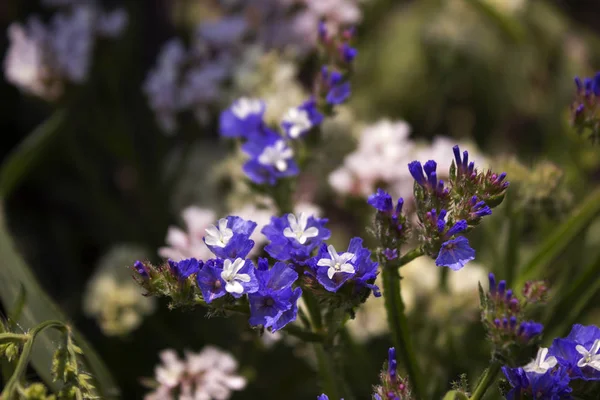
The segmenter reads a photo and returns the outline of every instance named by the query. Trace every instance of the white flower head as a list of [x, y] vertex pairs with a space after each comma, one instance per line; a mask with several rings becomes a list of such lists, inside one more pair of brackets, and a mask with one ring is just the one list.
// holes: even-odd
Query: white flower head
[[238, 273], [245, 264], [245, 260], [241, 258], [237, 258], [233, 263], [231, 260], [227, 259], [224, 261], [223, 270], [221, 273], [221, 277], [226, 283], [225, 290], [230, 293], [235, 293], [239, 294], [243, 293], [244, 289], [240, 282], [249, 282], [251, 279], [248, 274], [240, 274]]
[[330, 244], [327, 249], [331, 259], [325, 258], [320, 259], [317, 264], [319, 266], [325, 266], [329, 267], [327, 274], [330, 280], [332, 279], [335, 273], [341, 272], [350, 273], [355, 273], [355, 269], [353, 265], [348, 262], [355, 256], [353, 253], [345, 252], [340, 255], [336, 252], [335, 248]]
[[297, 218], [293, 213], [289, 213], [287, 217], [290, 226], [285, 228], [283, 232], [284, 236], [290, 238], [296, 239], [300, 244], [305, 244], [308, 239], [314, 237], [318, 236], [319, 230], [315, 227], [306, 228], [308, 221], [308, 217], [306, 213], [301, 212]]
[[600, 354], [597, 353], [600, 349], [600, 339], [596, 339], [592, 345], [589, 351], [582, 345], [576, 345], [576, 351], [580, 353], [583, 357], [578, 361], [577, 366], [581, 368], [588, 366], [596, 370], [600, 371]]
[[192, 206], [183, 210], [181, 215], [187, 229], [183, 230], [175, 226], [169, 226], [166, 238], [166, 246], [159, 248], [159, 254], [161, 257], [171, 259], [175, 261], [191, 258], [201, 259], [203, 260], [212, 257], [212, 253], [202, 239], [204, 238], [206, 228], [211, 226], [214, 221], [217, 217], [213, 210]]
[[260, 100], [251, 98], [242, 97], [234, 102], [231, 107], [231, 111], [236, 117], [240, 119], [244, 119], [253, 114], [257, 114], [263, 111], [264, 107], [264, 103]]
[[297, 139], [301, 135], [311, 129], [313, 125], [310, 119], [307, 111], [295, 107], [289, 109], [283, 119], [283, 123], [289, 124], [289, 136], [293, 139]]
[[274, 144], [270, 146], [266, 146], [263, 151], [258, 158], [259, 163], [263, 165], [274, 166], [278, 171], [283, 172], [288, 169], [288, 160], [292, 158], [294, 154], [293, 150], [287, 146], [283, 140], [277, 140]]
[[233, 231], [227, 227], [228, 220], [223, 218], [218, 221], [218, 226], [212, 225], [205, 229], [207, 235], [205, 238], [206, 244], [210, 246], [214, 246], [224, 248], [233, 236]]
[[554, 367], [557, 363], [557, 359], [553, 356], [547, 357], [548, 349], [540, 346], [536, 358], [522, 368], [527, 372], [532, 372], [540, 374], [543, 374], [550, 369]]

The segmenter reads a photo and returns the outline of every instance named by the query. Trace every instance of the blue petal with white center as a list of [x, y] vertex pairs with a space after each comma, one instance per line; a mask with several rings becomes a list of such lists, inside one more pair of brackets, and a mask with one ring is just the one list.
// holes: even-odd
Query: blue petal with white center
[[194, 258], [189, 258], [191, 259], [186, 259], [176, 262], [172, 260], [168, 260], [169, 267], [173, 273], [177, 278], [182, 280], [187, 278], [193, 274], [199, 272], [203, 266], [203, 262], [198, 260]]
[[249, 138], [259, 133], [262, 128], [263, 122], [263, 117], [265, 110], [265, 104], [262, 100], [247, 98], [240, 98], [233, 103], [229, 108], [222, 112], [220, 119], [220, 135], [226, 137], [240, 137]]
[[298, 216], [291, 214], [287, 214], [282, 217], [272, 217], [270, 223], [264, 227], [261, 232], [271, 241], [264, 249], [274, 258], [281, 261], [286, 261], [290, 260], [302, 264], [309, 258], [313, 250], [330, 237], [330, 232], [325, 226], [327, 219], [319, 219], [312, 216], [308, 216], [304, 213], [300, 213]]
[[226, 218], [220, 219], [216, 225], [212, 225], [206, 229], [206, 235], [203, 240], [207, 246], [217, 257], [234, 259], [246, 257], [254, 245], [254, 241], [248, 239], [258, 224], [252, 221], [248, 221], [236, 216], [229, 216]]
[[460, 236], [456, 238], [445, 242], [441, 246], [438, 256], [435, 261], [437, 266], [448, 267], [453, 270], [460, 270], [468, 262], [475, 258], [475, 251], [470, 246], [468, 240], [464, 237]]
[[281, 126], [289, 138], [293, 139], [297, 139], [309, 132], [312, 128], [321, 124], [324, 117], [316, 108], [316, 103], [314, 99], [310, 99], [301, 105], [301, 106], [289, 109], [282, 121]]
[[293, 149], [287, 145], [285, 141], [276, 133], [269, 131], [266, 134], [252, 138], [241, 147], [252, 158], [244, 164], [243, 169], [247, 176], [254, 182], [258, 184], [267, 184], [274, 185], [278, 179], [299, 175], [299, 169], [293, 157], [294, 155]]

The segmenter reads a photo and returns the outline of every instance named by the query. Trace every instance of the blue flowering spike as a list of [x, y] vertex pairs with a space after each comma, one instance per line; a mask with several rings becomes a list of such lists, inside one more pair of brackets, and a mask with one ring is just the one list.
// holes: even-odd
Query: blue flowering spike
[[274, 258], [281, 261], [286, 261], [291, 260], [302, 265], [309, 258], [313, 250], [330, 237], [330, 232], [325, 226], [327, 219], [320, 219], [301, 213], [297, 216], [291, 213], [281, 217], [272, 217], [270, 223], [264, 227], [261, 232], [271, 241], [264, 249]]
[[258, 281], [258, 290], [254, 293], [248, 296], [251, 314], [249, 323], [254, 326], [261, 325], [274, 331], [282, 328], [288, 323], [295, 320], [297, 312], [297, 301], [301, 293], [300, 287], [292, 292], [291, 286], [298, 278], [298, 274], [292, 269], [288, 267], [282, 262], [278, 262], [269, 270], [257, 270], [256, 274]]
[[254, 241], [248, 239], [258, 224], [252, 221], [248, 221], [236, 216], [229, 216], [218, 221], [217, 226], [213, 225], [209, 226], [206, 230], [206, 235], [203, 240], [207, 246], [217, 257], [234, 259], [237, 258], [245, 258], [254, 245]]
[[172, 260], [168, 260], [169, 267], [173, 273], [177, 278], [182, 280], [187, 278], [193, 274], [199, 272], [203, 265], [203, 262], [198, 260], [194, 258], [189, 258], [191, 259], [186, 259], [176, 262]]
[[263, 124], [263, 117], [265, 110], [265, 103], [259, 99], [241, 98], [233, 103], [229, 108], [222, 112], [220, 119], [220, 135], [226, 137], [238, 137], [249, 138], [259, 133]]
[[137, 262], [136, 260], [133, 266], [134, 270], [143, 278], [148, 278], [149, 276], [149, 274], [146, 267], [143, 262], [142, 262], [138, 260]]
[[468, 262], [475, 258], [475, 252], [469, 245], [469, 241], [464, 237], [460, 236], [454, 239], [450, 240], [443, 243], [436, 259], [436, 265], [448, 267], [453, 270], [460, 270]]

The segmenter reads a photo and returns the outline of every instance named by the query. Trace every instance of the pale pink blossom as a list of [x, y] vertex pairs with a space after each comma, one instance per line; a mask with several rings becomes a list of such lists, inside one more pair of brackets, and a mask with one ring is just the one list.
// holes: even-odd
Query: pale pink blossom
[[158, 252], [161, 257], [179, 261], [183, 259], [194, 258], [204, 260], [212, 257], [212, 254], [202, 239], [206, 234], [205, 229], [216, 222], [217, 216], [214, 211], [193, 206], [185, 209], [182, 213], [182, 219], [185, 221], [186, 231], [174, 226], [168, 228], [166, 240], [167, 246], [160, 248]]

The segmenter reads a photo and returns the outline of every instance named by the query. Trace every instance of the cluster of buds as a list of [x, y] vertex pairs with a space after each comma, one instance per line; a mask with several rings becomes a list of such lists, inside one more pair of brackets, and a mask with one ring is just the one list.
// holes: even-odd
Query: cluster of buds
[[520, 347], [526, 346], [539, 336], [543, 329], [543, 325], [534, 321], [525, 321], [525, 308], [529, 303], [520, 301], [515, 295], [512, 290], [507, 288], [506, 281], [502, 280], [497, 283], [494, 274], [490, 272], [489, 277], [489, 291], [485, 294], [480, 286], [480, 292], [482, 312], [482, 320], [488, 334], [490, 340], [494, 346], [495, 354], [506, 359], [510, 357], [515, 346]]
[[64, 383], [57, 395], [59, 399], [67, 399], [71, 400], [80, 399], [90, 399], [97, 398], [96, 391], [92, 383], [92, 377], [87, 373], [82, 371], [78, 360], [78, 356], [84, 353], [73, 341], [69, 331], [64, 336], [64, 341], [55, 352], [52, 361], [52, 373], [54, 381], [58, 381]]
[[319, 46], [322, 57], [323, 63], [320, 73], [315, 82], [314, 93], [318, 109], [325, 115], [331, 115], [333, 111], [333, 107], [346, 101], [349, 97], [351, 93], [351, 89], [349, 79], [353, 69], [353, 62], [359, 52], [351, 45], [355, 35], [355, 28], [344, 29], [338, 32], [330, 32], [325, 21], [321, 21], [319, 25]]
[[449, 203], [449, 188], [445, 186], [445, 182], [437, 177], [437, 163], [433, 160], [429, 160], [423, 165], [418, 161], [414, 161], [408, 164], [409, 171], [415, 180], [414, 189], [414, 194], [418, 207], [417, 212], [421, 221], [423, 216], [423, 210], [440, 209], [444, 209], [448, 207]]
[[574, 78], [577, 90], [574, 101], [571, 106], [572, 123], [579, 133], [590, 132], [589, 137], [595, 142], [600, 136], [600, 104], [597, 100], [600, 95], [600, 71], [592, 78], [585, 78], [582, 80], [578, 77]]
[[195, 281], [195, 274], [199, 271], [202, 266], [202, 261], [191, 258], [176, 262], [169, 260], [164, 262], [156, 266], [148, 262], [136, 261], [131, 268], [135, 273], [133, 274], [134, 278], [146, 292], [146, 295], [170, 298], [170, 302], [169, 307], [173, 308], [182, 307], [191, 307], [203, 303], [202, 295]]
[[378, 189], [376, 193], [370, 196], [367, 203], [377, 210], [374, 225], [374, 230], [375, 236], [382, 245], [383, 254], [388, 261], [390, 261], [397, 258], [402, 244], [406, 242], [409, 228], [406, 216], [402, 214], [404, 203], [403, 198], [399, 198], [395, 206], [391, 196], [382, 189]]
[[548, 296], [548, 291], [549, 289], [546, 281], [542, 280], [535, 281], [527, 281], [523, 287], [522, 294], [526, 302], [531, 303], [546, 303]]
[[413, 399], [408, 380], [403, 378], [399, 375], [396, 357], [396, 351], [393, 347], [388, 350], [388, 356], [387, 367], [385, 367], [380, 374], [380, 385], [374, 387], [373, 400], [404, 400]]
[[[493, 208], [501, 204], [504, 198], [509, 183], [506, 179], [506, 173], [498, 174], [490, 170], [480, 171], [475, 167], [474, 163], [468, 161], [468, 151], [463, 151], [462, 156], [458, 146], [453, 146], [454, 158], [450, 168], [450, 180], [452, 184], [452, 196], [455, 203], [462, 205], [462, 207], [458, 207], [460, 212], [471, 214], [482, 210], [482, 207], [475, 207], [483, 202], [483, 206], [488, 206], [488, 208]], [[470, 199], [466, 203], [465, 199]]]

